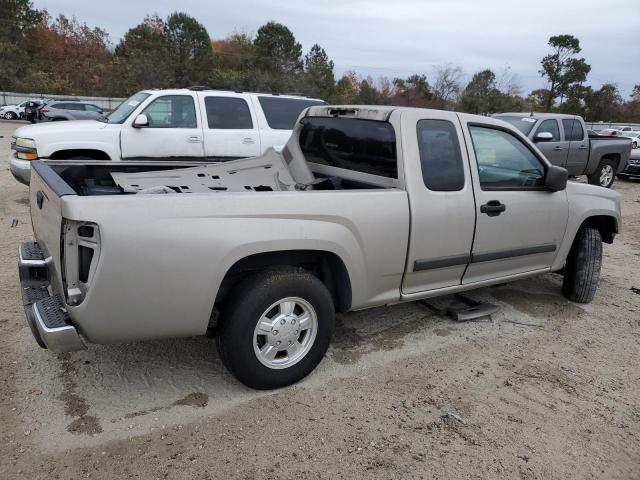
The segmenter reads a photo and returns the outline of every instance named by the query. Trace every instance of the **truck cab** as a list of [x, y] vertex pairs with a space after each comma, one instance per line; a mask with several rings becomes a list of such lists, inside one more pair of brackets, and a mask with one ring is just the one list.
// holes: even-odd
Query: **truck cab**
[[551, 113], [524, 113], [504, 113], [493, 115], [498, 119], [509, 123], [517, 128], [532, 141], [552, 164], [566, 168], [571, 176], [587, 175], [589, 183], [611, 188], [616, 173], [623, 171], [629, 158], [631, 142], [623, 139], [611, 139], [595, 136], [590, 137], [582, 117], [575, 115], [571, 115]]

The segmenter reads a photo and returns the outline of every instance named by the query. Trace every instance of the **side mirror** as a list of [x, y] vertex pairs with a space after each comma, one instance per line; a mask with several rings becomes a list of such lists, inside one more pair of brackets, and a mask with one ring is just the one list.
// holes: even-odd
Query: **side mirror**
[[547, 132], [539, 132], [541, 133], [537, 133], [534, 139], [537, 142], [547, 142], [553, 140], [553, 136], [551, 133]]
[[568, 176], [568, 171], [564, 168], [553, 165], [548, 167], [544, 180], [544, 184], [546, 188], [552, 191], [560, 191], [565, 189], [567, 184]]
[[147, 127], [149, 126], [149, 122], [147, 116], [144, 114], [139, 114], [135, 119], [132, 125], [135, 128], [140, 128]]

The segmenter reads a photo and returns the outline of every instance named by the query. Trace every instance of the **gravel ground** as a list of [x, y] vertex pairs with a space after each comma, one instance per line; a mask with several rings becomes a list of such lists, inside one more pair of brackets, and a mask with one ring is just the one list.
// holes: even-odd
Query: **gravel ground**
[[[469, 297], [498, 303], [503, 308], [490, 319], [458, 324], [416, 303], [341, 315], [331, 350], [317, 370], [300, 384], [274, 392], [254, 392], [240, 385], [223, 368], [210, 338], [194, 338], [112, 346], [91, 346], [85, 351], [59, 355], [38, 348], [27, 329], [19, 297], [16, 258], [18, 243], [31, 238], [27, 188], [12, 180], [6, 160], [9, 138], [19, 123], [0, 121], [0, 235], [0, 425], [0, 479], [135, 478], [144, 479], [287, 478], [410, 478], [640, 479], [640, 297], [630, 287], [640, 287], [640, 183], [618, 181], [614, 187], [623, 194], [624, 233], [606, 247], [601, 287], [592, 305], [571, 304], [560, 295], [561, 277], [552, 275], [472, 292]], [[451, 299], [435, 300], [443, 306]]]

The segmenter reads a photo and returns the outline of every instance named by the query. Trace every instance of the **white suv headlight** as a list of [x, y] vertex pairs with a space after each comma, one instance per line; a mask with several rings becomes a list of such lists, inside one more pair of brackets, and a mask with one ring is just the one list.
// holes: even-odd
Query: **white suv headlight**
[[31, 148], [35, 149], [36, 148], [36, 144], [35, 140], [29, 138], [25, 138], [17, 137], [16, 140], [15, 144], [18, 146], [26, 148]]

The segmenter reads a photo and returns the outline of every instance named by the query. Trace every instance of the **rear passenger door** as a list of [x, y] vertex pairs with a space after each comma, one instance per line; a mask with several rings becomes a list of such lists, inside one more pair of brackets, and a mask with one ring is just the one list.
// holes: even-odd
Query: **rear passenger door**
[[[563, 141], [561, 138], [561, 132], [557, 119], [545, 119], [539, 123], [532, 137], [538, 148], [552, 164], [562, 167], [565, 167], [569, 150], [569, 141]], [[541, 133], [549, 133], [553, 136], [551, 140], [541, 141], [536, 137]]]
[[564, 131], [565, 139], [569, 140], [569, 150], [566, 167], [570, 175], [581, 175], [584, 171], [587, 165], [589, 156], [589, 140], [587, 132], [583, 127], [582, 123], [579, 119], [563, 119], [562, 122]]
[[203, 125], [204, 145], [205, 158], [210, 161], [223, 161], [256, 156], [260, 154], [260, 136], [257, 128], [255, 115], [246, 99], [242, 97], [201, 93], [199, 97]]
[[414, 110], [407, 110], [402, 113], [402, 150], [408, 170], [417, 174], [404, 176], [410, 201], [411, 225], [407, 261], [402, 286], [403, 296], [451, 286], [460, 285], [463, 274], [470, 260], [475, 220], [475, 211], [473, 190], [461, 127], [456, 114], [449, 112]]

